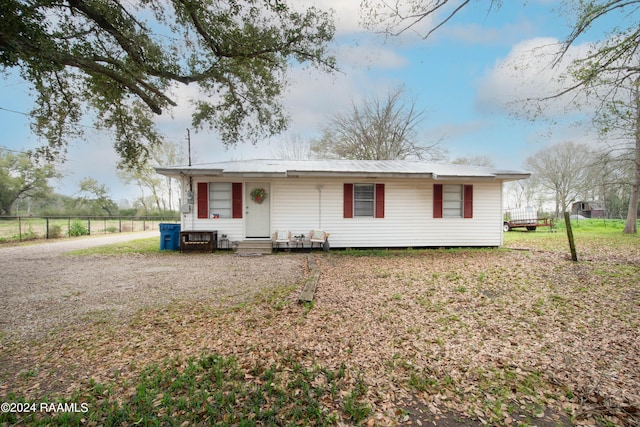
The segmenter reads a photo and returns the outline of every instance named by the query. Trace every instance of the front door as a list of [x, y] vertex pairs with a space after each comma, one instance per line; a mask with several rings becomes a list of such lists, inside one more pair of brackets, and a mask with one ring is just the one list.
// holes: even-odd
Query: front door
[[246, 184], [245, 207], [245, 214], [246, 238], [270, 238], [270, 204], [271, 200], [270, 187], [270, 183], [258, 182]]

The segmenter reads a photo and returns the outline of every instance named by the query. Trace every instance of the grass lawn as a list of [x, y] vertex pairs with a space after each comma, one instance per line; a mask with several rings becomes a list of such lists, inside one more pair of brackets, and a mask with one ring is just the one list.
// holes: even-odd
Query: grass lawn
[[[0, 401], [36, 406], [37, 412], [1, 412], [0, 424], [51, 425], [445, 425], [562, 426], [566, 425], [637, 426], [640, 422], [640, 237], [623, 235], [617, 222], [586, 221], [574, 226], [579, 262], [571, 262], [565, 230], [505, 233], [504, 248], [370, 251], [335, 251], [315, 254], [321, 273], [314, 303], [298, 305], [299, 288], [289, 286], [255, 296], [254, 302], [223, 310], [210, 308], [206, 300], [179, 300], [170, 305], [144, 308], [124, 326], [103, 319], [69, 327], [36, 342], [0, 341], [4, 360], [12, 367], [0, 368]], [[99, 256], [145, 255], [159, 251], [155, 238], [82, 252]], [[55, 403], [74, 411], [38, 410], [42, 403]]]
[[66, 255], [74, 256], [81, 255], [102, 255], [107, 256], [111, 255], [134, 254], [164, 254], [169, 255], [173, 253], [170, 251], [160, 251], [160, 237], [152, 237], [149, 238], [133, 240], [121, 243], [94, 247], [86, 249], [76, 250], [67, 252]]
[[89, 235], [104, 235], [116, 233], [150, 230], [158, 230], [161, 219], [101, 218], [89, 218], [53, 217], [48, 219], [39, 217], [21, 217], [20, 220], [13, 218], [0, 218], [0, 244], [6, 243], [10, 244], [22, 241], [34, 241], [48, 239], [53, 240], [63, 238]]

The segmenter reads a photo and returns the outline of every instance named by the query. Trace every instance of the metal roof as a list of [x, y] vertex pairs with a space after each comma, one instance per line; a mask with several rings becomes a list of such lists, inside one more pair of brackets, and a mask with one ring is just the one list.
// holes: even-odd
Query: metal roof
[[398, 160], [262, 160], [233, 161], [185, 166], [175, 166], [157, 167], [156, 171], [162, 175], [178, 177], [183, 176], [221, 176], [266, 177], [349, 177], [372, 178], [405, 178], [442, 180], [463, 178], [486, 179], [515, 180], [528, 178], [530, 174], [526, 172], [507, 170], [502, 170], [494, 168], [464, 165], [431, 163], [422, 161]]

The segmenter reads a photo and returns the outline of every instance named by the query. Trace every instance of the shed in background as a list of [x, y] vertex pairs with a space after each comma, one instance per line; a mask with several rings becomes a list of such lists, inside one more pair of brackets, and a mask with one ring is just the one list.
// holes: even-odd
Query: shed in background
[[577, 201], [572, 204], [572, 215], [581, 215], [587, 218], [605, 218], [606, 214], [605, 203], [602, 201]]

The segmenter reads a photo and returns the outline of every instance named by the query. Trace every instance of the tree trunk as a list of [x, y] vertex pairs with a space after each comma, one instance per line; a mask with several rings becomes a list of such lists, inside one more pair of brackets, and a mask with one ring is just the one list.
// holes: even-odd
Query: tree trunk
[[634, 180], [629, 199], [629, 203], [626, 221], [623, 233], [626, 234], [637, 234], [638, 200], [639, 202], [640, 186], [640, 134], [636, 139], [635, 163]]
[[630, 198], [629, 205], [625, 227], [623, 231], [624, 234], [637, 234], [637, 225], [638, 203], [639, 198], [638, 194], [640, 191], [640, 178], [636, 177], [635, 183], [632, 188], [632, 192]]
[[636, 88], [634, 95], [636, 112], [635, 127], [634, 178], [630, 195], [626, 222], [623, 232], [625, 234], [637, 234], [638, 200], [639, 202], [640, 188], [640, 93]]

